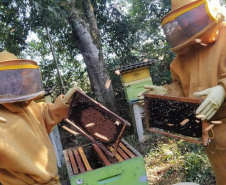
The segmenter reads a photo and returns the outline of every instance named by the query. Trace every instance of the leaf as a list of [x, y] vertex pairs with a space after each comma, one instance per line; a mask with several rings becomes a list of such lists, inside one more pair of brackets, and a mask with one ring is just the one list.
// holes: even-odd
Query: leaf
[[52, 7], [48, 6], [47, 5], [48, 11], [49, 9], [52, 13], [54, 10]]
[[39, 10], [41, 9], [39, 4], [36, 2], [35, 3], [35, 8], [37, 11], [41, 11]]

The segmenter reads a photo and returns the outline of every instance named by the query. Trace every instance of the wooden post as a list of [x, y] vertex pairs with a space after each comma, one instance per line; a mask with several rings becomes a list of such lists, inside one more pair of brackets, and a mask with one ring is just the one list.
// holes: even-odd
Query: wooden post
[[144, 139], [144, 131], [143, 126], [142, 115], [144, 112], [144, 107], [142, 105], [141, 106], [139, 102], [134, 102], [136, 103], [132, 103], [133, 113], [133, 115], [135, 123], [137, 134], [139, 142], [140, 143], [144, 142], [143, 137]]

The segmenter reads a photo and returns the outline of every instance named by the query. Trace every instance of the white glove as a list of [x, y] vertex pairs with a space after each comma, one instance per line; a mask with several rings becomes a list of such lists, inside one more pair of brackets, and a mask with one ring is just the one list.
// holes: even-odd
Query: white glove
[[217, 111], [223, 102], [225, 98], [225, 92], [224, 88], [220, 85], [213, 87], [200, 92], [196, 92], [195, 91], [194, 96], [199, 97], [203, 96], [207, 96], [206, 98], [198, 108], [196, 111], [196, 114], [203, 115], [202, 119], [200, 120], [208, 120], [212, 118], [212, 117]]
[[137, 97], [138, 95], [139, 99], [139, 103], [143, 104], [144, 102], [144, 94], [152, 94], [161, 95], [165, 95], [167, 94], [167, 90], [166, 88], [162, 86], [150, 85], [144, 85], [144, 88], [148, 90], [145, 90], [145, 91], [138, 93]]
[[5, 118], [1, 117], [0, 118], [0, 122], [2, 123], [6, 123], [7, 121]]
[[66, 104], [70, 104], [71, 98], [74, 93], [78, 90], [82, 92], [84, 91], [78, 86], [76, 84], [74, 87], [70, 88], [66, 94], [65, 94], [63, 98], [63, 102]]

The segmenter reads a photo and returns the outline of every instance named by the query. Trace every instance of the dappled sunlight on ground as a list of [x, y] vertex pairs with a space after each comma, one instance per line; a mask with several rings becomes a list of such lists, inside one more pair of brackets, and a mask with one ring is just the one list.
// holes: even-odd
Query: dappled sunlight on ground
[[182, 140], [178, 140], [158, 135], [152, 134], [146, 142], [138, 144], [134, 135], [132, 138], [128, 137], [126, 139], [129, 143], [139, 151], [144, 157], [147, 176], [149, 181], [149, 185], [170, 185], [181, 182], [195, 182], [201, 185], [215, 185], [215, 179], [210, 165], [207, 157], [204, 151], [202, 146], [197, 144], [192, 143]]

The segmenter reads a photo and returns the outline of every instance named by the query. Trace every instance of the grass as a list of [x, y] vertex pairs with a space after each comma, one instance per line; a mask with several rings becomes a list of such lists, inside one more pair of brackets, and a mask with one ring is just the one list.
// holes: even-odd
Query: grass
[[58, 172], [60, 179], [61, 183], [64, 182], [68, 182], [69, 180], [69, 176], [68, 176], [66, 164], [63, 164], [61, 168], [58, 168]]
[[181, 182], [195, 182], [201, 185], [215, 185], [215, 178], [207, 157], [202, 146], [197, 144], [192, 143], [182, 140], [175, 139], [158, 135], [151, 133], [149, 138], [146, 142], [141, 144], [137, 143], [133, 138], [135, 136], [125, 138], [131, 145], [136, 147], [136, 148], [144, 157], [147, 176], [149, 181], [149, 185], [170, 185]]

